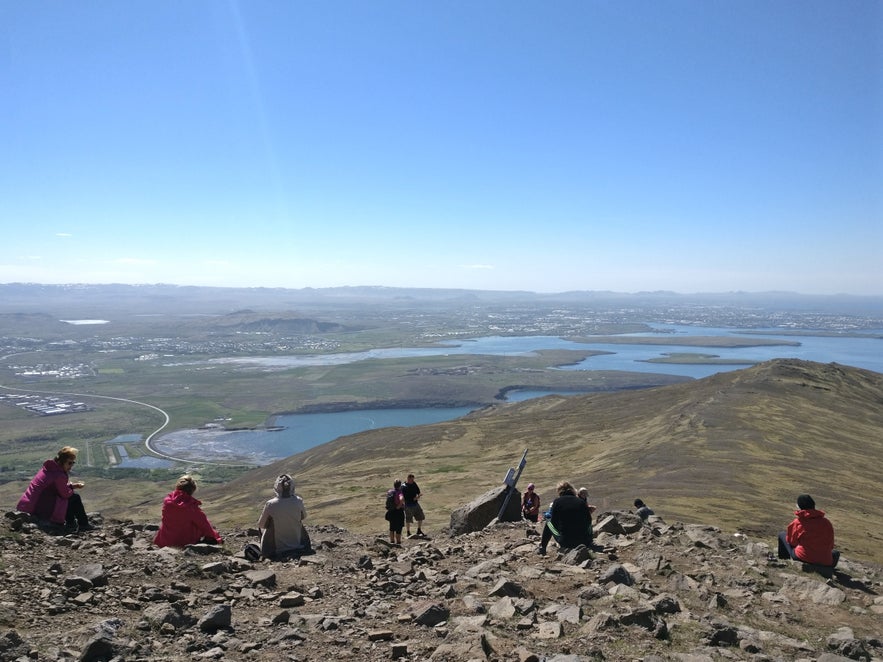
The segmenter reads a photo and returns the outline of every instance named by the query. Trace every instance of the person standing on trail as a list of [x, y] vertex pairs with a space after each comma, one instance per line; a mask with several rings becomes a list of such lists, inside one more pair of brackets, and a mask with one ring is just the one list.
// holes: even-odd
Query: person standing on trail
[[425, 515], [418, 501], [421, 495], [421, 491], [418, 485], [415, 481], [415, 477], [413, 473], [409, 473], [405, 482], [402, 487], [402, 491], [404, 499], [406, 522], [406, 535], [411, 536], [411, 523], [416, 521], [416, 536], [421, 537], [425, 535], [422, 529], [422, 525], [425, 519]]
[[404, 498], [402, 492], [402, 484], [401, 480], [395, 480], [392, 489], [388, 490], [386, 497], [386, 509], [385, 518], [389, 523], [389, 543], [401, 546], [402, 533], [405, 523], [405, 511]]

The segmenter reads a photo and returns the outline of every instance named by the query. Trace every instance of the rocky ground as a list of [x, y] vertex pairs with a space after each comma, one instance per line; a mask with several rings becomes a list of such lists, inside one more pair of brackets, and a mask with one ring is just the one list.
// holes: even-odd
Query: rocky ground
[[331, 660], [492, 660], [576, 662], [582, 660], [883, 660], [883, 571], [845, 558], [832, 578], [804, 572], [800, 564], [776, 560], [767, 544], [702, 526], [656, 521], [643, 525], [627, 512], [600, 515], [596, 550], [537, 554], [538, 530], [529, 523], [504, 523], [452, 538], [440, 532], [430, 540], [406, 540], [401, 547], [329, 526], [310, 527], [315, 554], [286, 562], [247, 561], [242, 553], [245, 543], [255, 540], [255, 531], [229, 532], [222, 548], [158, 549], [150, 544], [156, 526], [94, 518], [100, 528], [83, 534], [49, 535], [9, 513], [0, 537], [0, 660]]

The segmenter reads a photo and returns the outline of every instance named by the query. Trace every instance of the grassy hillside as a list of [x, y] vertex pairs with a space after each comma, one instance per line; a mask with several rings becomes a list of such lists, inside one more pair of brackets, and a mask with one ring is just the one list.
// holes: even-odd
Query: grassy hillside
[[[883, 465], [883, 375], [854, 368], [794, 360], [777, 360], [691, 382], [655, 388], [566, 397], [556, 396], [485, 408], [461, 420], [420, 427], [369, 431], [334, 441], [219, 485], [202, 485], [198, 493], [211, 520], [222, 529], [254, 523], [278, 473], [292, 472], [313, 524], [331, 523], [362, 533], [384, 531], [383, 494], [395, 479], [413, 470], [424, 493], [423, 502], [430, 533], [448, 525], [451, 511], [500, 482], [528, 448], [528, 462], [519, 487], [535, 481], [545, 504], [553, 497], [555, 483], [563, 478], [590, 489], [591, 500], [601, 508], [627, 508], [638, 495], [666, 519], [709, 524], [771, 538], [791, 519], [797, 493], [809, 492], [834, 523], [838, 545], [846, 555], [883, 564], [883, 533], [877, 525], [881, 485], [878, 469]], [[83, 494], [87, 507], [115, 517], [158, 522], [162, 497], [172, 487], [138, 479], [107, 481], [92, 478]], [[0, 498], [11, 507], [27, 483], [18, 481], [0, 486]]]
[[789, 360], [778, 360], [688, 383], [643, 390], [567, 397], [551, 396], [533, 401], [491, 407], [457, 421], [415, 428], [371, 431], [338, 440], [249, 473], [223, 486], [207, 486], [200, 494], [212, 519], [222, 527], [256, 520], [262, 501], [271, 495], [272, 479], [281, 472], [292, 472], [314, 523], [331, 522], [358, 532], [383, 531], [383, 493], [395, 479], [413, 470], [424, 493], [423, 502], [429, 531], [448, 525], [451, 510], [500, 482], [528, 448], [528, 463], [519, 486], [534, 481], [547, 504], [560, 478], [588, 487], [594, 504], [608, 508], [627, 508], [638, 495], [665, 517], [772, 536], [790, 520], [796, 495], [808, 491], [836, 525], [838, 546], [848, 555], [883, 563], [883, 535], [876, 524], [880, 488], [879, 467], [883, 465], [883, 375], [844, 366]]

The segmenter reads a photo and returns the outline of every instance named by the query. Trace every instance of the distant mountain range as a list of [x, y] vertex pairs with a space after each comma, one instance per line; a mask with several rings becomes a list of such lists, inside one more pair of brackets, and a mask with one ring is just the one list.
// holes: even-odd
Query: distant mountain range
[[574, 291], [548, 294], [523, 291], [494, 291], [459, 289], [403, 288], [372, 286], [288, 289], [284, 288], [236, 288], [181, 286], [165, 284], [134, 285], [112, 284], [60, 284], [0, 283], [0, 313], [44, 312], [61, 317], [70, 316], [86, 317], [125, 313], [140, 314], [223, 314], [246, 308], [257, 310], [275, 310], [303, 306], [313, 307], [382, 304], [392, 306], [423, 304], [461, 305], [465, 302], [480, 303], [512, 303], [516, 302], [549, 303], [560, 302], [615, 306], [713, 305], [754, 306], [784, 310], [812, 310], [862, 315], [880, 315], [883, 310], [883, 296], [809, 295], [786, 292], [735, 292], [682, 294], [666, 291], [627, 293], [604, 291]]

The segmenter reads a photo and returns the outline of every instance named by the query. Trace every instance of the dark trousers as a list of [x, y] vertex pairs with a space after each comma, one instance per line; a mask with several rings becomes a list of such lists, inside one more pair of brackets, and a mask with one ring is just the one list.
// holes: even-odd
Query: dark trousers
[[[805, 563], [795, 553], [794, 549], [787, 541], [786, 536], [786, 532], [782, 531], [778, 537], [778, 559], [789, 559]], [[839, 550], [832, 550], [832, 558], [833, 562], [830, 567], [835, 567], [838, 563], [840, 555]]]
[[783, 559], [800, 560], [796, 555], [792, 546], [787, 541], [785, 531], [779, 533], [778, 538], [778, 558]]
[[82, 500], [79, 494], [75, 493], [68, 499], [68, 505], [66, 515], [66, 524], [70, 525], [77, 524], [80, 526], [88, 526], [89, 522]]

